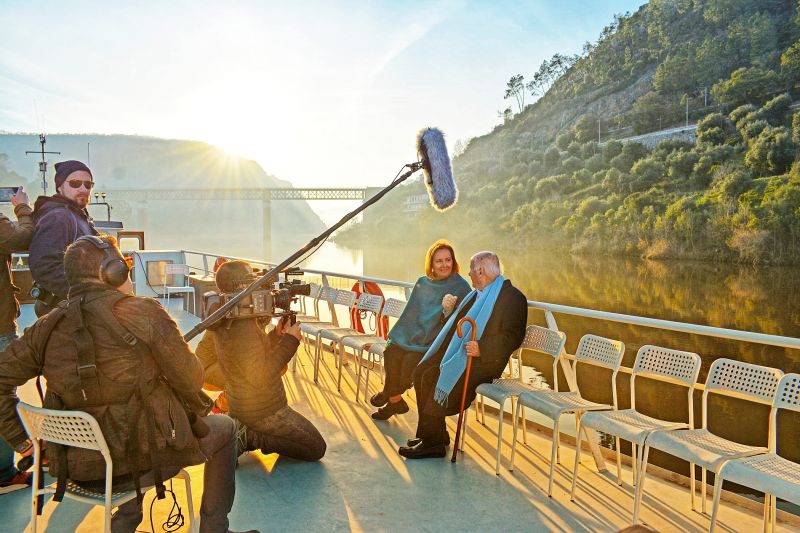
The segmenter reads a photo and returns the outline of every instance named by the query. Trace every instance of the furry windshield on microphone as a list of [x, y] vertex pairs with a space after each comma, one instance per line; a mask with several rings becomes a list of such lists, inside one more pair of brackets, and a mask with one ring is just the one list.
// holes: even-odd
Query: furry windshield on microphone
[[453, 178], [450, 160], [442, 132], [436, 128], [425, 128], [418, 133], [417, 140], [417, 151], [423, 165], [425, 184], [432, 204], [438, 211], [444, 211], [453, 205], [457, 200], [458, 192]]

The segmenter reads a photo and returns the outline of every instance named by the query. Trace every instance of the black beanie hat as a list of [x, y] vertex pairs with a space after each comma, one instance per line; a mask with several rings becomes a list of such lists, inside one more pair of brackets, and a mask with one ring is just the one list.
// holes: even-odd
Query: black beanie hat
[[84, 171], [88, 173], [92, 176], [90, 169], [82, 162], [75, 160], [69, 160], [67, 161], [59, 162], [54, 165], [56, 171], [55, 180], [56, 187], [61, 186], [71, 173], [78, 171]]

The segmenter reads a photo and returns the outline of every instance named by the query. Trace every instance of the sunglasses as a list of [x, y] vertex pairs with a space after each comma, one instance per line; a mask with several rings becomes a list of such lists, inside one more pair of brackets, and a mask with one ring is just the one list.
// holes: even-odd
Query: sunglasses
[[87, 190], [92, 190], [94, 183], [93, 181], [86, 180], [70, 179], [72, 180], [67, 180], [67, 182], [71, 188], [76, 189], [80, 188], [82, 184]]

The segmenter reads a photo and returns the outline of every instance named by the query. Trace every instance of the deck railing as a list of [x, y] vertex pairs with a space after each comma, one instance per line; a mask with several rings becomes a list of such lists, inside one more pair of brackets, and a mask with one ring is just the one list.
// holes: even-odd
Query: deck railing
[[[800, 350], [800, 339], [797, 338], [708, 326], [597, 310], [529, 300], [528, 304], [529, 308], [540, 310], [543, 312], [549, 328], [559, 330], [554, 314], [561, 314], [647, 327], [678, 332], [793, 349]], [[414, 283], [353, 274], [311, 269], [303, 269], [306, 273], [320, 276], [327, 286], [329, 278], [347, 279], [357, 281], [374, 282], [380, 285], [402, 288], [408, 293], [413, 287]], [[196, 251], [182, 251], [186, 254], [202, 257], [203, 270], [210, 274], [209, 259], [213, 258], [211, 266], [217, 257], [224, 257], [228, 259], [241, 260], [268, 267], [276, 264], [252, 259], [218, 255]], [[193, 264], [194, 268], [201, 268]]]

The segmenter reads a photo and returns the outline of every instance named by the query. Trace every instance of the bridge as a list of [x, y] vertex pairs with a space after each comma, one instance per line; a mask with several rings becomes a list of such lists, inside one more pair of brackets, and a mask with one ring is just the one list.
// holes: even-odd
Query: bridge
[[[263, 258], [271, 258], [273, 224], [272, 215], [272, 202], [292, 200], [324, 200], [328, 201], [341, 200], [364, 202], [381, 188], [317, 188], [259, 188], [159, 189], [106, 189], [98, 190], [114, 208], [115, 218], [144, 231], [175, 231], [180, 226], [187, 233], [201, 227], [211, 236], [224, 233], [232, 228], [240, 228], [233, 233], [252, 235], [263, 242]], [[240, 214], [219, 220], [220, 210], [209, 209], [209, 204], [217, 203], [236, 207]], [[169, 212], [186, 213], [177, 221], [170, 217]], [[246, 215], [247, 230], [241, 227], [243, 221], [241, 215], [244, 211], [250, 214]], [[257, 220], [259, 211], [261, 220]]]
[[257, 189], [140, 189], [136, 190], [126, 189], [109, 189], [105, 190], [110, 200], [144, 201], [153, 200], [192, 200], [197, 201], [212, 200], [257, 200], [266, 201], [289, 200], [353, 200], [362, 201], [368, 197], [368, 189], [359, 188], [261, 188]]

